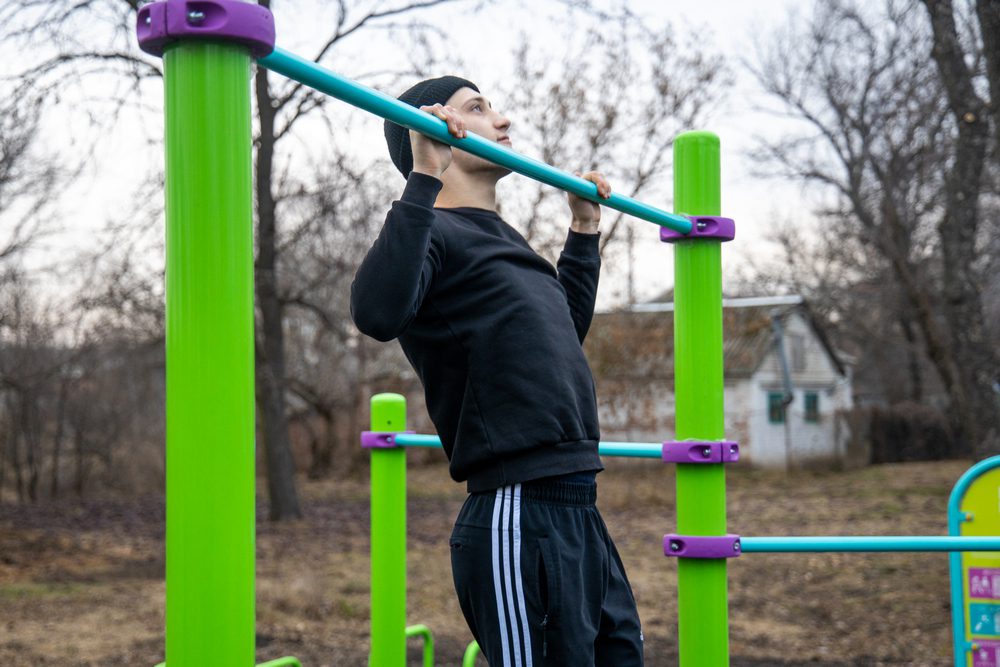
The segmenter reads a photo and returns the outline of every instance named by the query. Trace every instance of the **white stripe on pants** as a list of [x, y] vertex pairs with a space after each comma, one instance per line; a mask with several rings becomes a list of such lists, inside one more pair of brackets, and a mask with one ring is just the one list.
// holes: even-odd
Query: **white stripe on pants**
[[[532, 667], [530, 632], [528, 627], [520, 559], [521, 543], [520, 520], [521, 498], [521, 484], [497, 489], [493, 512], [492, 559], [494, 585], [503, 657], [503, 667]], [[515, 594], [518, 605], [515, 609]]]

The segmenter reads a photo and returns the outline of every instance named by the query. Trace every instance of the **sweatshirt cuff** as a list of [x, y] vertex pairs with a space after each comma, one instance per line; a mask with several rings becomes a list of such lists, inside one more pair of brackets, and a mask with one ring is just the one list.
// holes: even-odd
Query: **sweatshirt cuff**
[[599, 245], [600, 233], [589, 234], [576, 232], [570, 229], [568, 235], [563, 251], [565, 254], [582, 258], [599, 258]]
[[400, 199], [400, 201], [424, 207], [429, 209], [433, 209], [436, 198], [443, 186], [442, 181], [429, 175], [411, 171]]

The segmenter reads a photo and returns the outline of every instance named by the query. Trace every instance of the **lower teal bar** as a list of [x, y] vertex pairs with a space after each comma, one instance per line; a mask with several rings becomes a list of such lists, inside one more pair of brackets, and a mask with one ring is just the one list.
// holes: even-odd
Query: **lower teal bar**
[[662, 460], [663, 443], [637, 443], [615, 442], [599, 442], [599, 453], [604, 456], [639, 458], [650, 458]]
[[742, 553], [844, 552], [946, 552], [969, 551], [1000, 551], [1000, 537], [939, 537], [903, 536], [881, 537], [846, 537], [830, 536], [828, 537], [742, 537], [740, 541]]
[[[662, 459], [662, 443], [636, 443], [614, 442], [600, 442], [599, 447], [599, 453], [604, 456], [641, 458]], [[395, 436], [394, 441], [396, 445], [407, 447], [422, 447], [441, 448], [441, 442], [438, 436], [415, 434], [401, 434]]]
[[407, 447], [421, 447], [442, 448], [442, 443], [438, 436], [415, 434], [401, 434], [395, 435], [394, 441], [396, 445]]

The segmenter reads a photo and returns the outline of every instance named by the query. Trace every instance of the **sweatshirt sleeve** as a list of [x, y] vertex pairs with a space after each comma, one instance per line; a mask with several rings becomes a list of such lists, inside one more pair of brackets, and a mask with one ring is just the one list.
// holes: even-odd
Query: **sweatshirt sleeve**
[[389, 341], [403, 333], [417, 313], [443, 261], [443, 244], [433, 231], [434, 201], [442, 186], [441, 181], [430, 176], [412, 172], [400, 199], [394, 202], [379, 234], [357, 271], [351, 289], [351, 315], [360, 332], [380, 341]]
[[570, 230], [567, 240], [557, 263], [558, 280], [565, 290], [570, 311], [579, 340], [582, 344], [589, 329], [594, 313], [601, 262], [599, 251], [599, 234], [582, 234]]

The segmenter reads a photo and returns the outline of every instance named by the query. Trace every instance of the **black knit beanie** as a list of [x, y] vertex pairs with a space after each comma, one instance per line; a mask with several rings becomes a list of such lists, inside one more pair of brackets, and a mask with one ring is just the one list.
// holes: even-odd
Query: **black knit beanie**
[[[464, 87], [480, 92], [475, 84], [465, 79], [454, 76], [445, 76], [437, 78], [425, 80], [413, 86], [399, 96], [399, 100], [417, 108], [438, 103], [445, 104], [455, 92]], [[384, 124], [384, 132], [390, 156], [397, 169], [407, 178], [413, 167], [413, 161], [410, 141], [409, 130], [399, 125], [386, 120]]]

